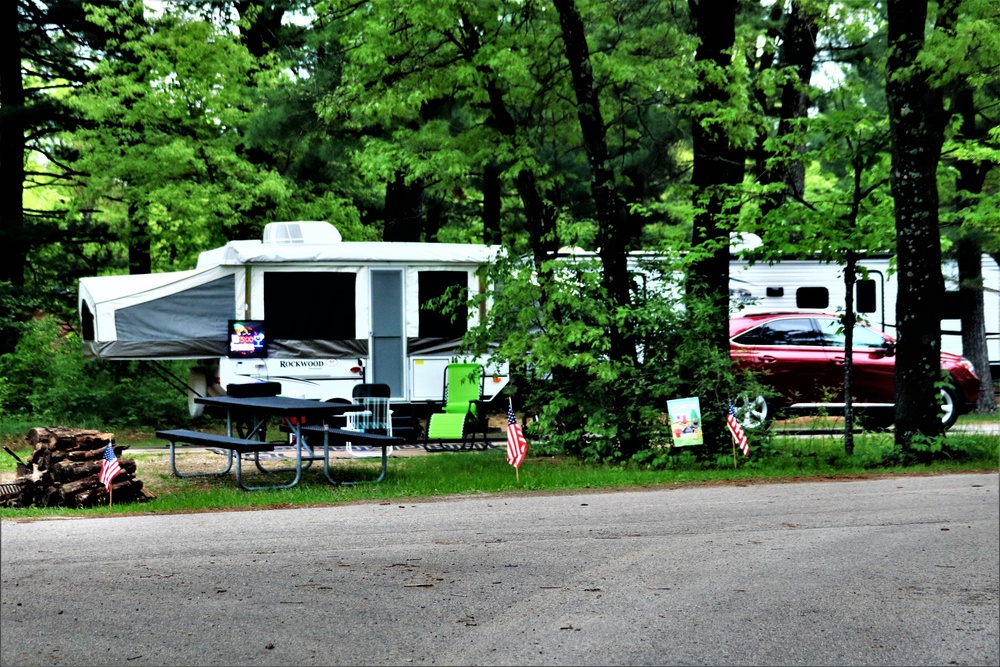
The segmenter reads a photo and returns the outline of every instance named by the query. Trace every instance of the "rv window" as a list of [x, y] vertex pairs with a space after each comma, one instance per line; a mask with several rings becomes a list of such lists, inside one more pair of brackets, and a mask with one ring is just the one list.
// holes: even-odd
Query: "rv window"
[[83, 300], [81, 312], [81, 319], [82, 339], [85, 341], [93, 341], [95, 338], [94, 323], [94, 317], [87, 302]]
[[[419, 271], [418, 276], [419, 325], [419, 337], [424, 338], [442, 337], [447, 338], [461, 338], [467, 331], [468, 309], [465, 303], [467, 298], [468, 273], [463, 271]], [[451, 297], [456, 296], [461, 299], [461, 305], [454, 309], [446, 310], [440, 307], [425, 307], [428, 302], [439, 298], [447, 293]]]
[[343, 272], [286, 272], [273, 271], [264, 273], [264, 316], [268, 324], [269, 339], [314, 340], [339, 340], [356, 338], [355, 325], [355, 274]]
[[828, 290], [824, 287], [801, 287], [796, 290], [796, 308], [825, 309], [829, 307], [829, 295]]
[[858, 280], [856, 284], [856, 312], [863, 313], [872, 313], [876, 312], [876, 280], [868, 279], [866, 280]]

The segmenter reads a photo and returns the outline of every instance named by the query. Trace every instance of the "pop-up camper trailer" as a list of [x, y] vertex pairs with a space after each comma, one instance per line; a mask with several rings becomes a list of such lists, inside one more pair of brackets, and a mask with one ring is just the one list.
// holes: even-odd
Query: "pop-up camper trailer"
[[494, 259], [498, 247], [481, 245], [369, 242], [343, 242], [338, 231], [326, 222], [282, 222], [265, 225], [263, 241], [235, 241], [201, 254], [194, 270], [155, 274], [83, 278], [80, 282], [79, 305], [85, 356], [117, 360], [199, 360], [188, 381], [190, 413], [199, 415], [201, 406], [192, 400], [195, 395], [222, 394], [230, 384], [270, 381], [280, 383], [282, 394], [316, 399], [351, 398], [354, 386], [362, 382], [388, 384], [395, 404], [432, 404], [443, 400], [444, 368], [451, 361], [477, 361], [485, 365], [484, 399], [495, 397], [508, 382], [507, 368], [487, 366], [486, 357], [472, 360], [457, 356], [458, 346], [468, 327], [478, 321], [481, 313], [460, 309], [454, 318], [423, 305], [455, 290], [469, 295], [481, 292], [479, 269]]

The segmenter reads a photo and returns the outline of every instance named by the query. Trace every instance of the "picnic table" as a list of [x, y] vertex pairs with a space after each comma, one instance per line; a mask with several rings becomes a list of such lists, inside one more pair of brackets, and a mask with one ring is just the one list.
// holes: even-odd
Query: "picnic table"
[[[171, 468], [174, 475], [180, 477], [223, 476], [235, 467], [235, 475], [238, 485], [245, 490], [278, 489], [294, 487], [301, 479], [303, 469], [309, 467], [314, 460], [323, 460], [325, 475], [330, 482], [336, 484], [329, 470], [330, 449], [354, 441], [381, 446], [383, 450], [381, 476], [375, 481], [381, 481], [385, 476], [387, 464], [386, 448], [401, 443], [402, 439], [325, 426], [332, 418], [366, 409], [363, 405], [320, 401], [282, 396], [222, 396], [194, 398], [197, 402], [226, 412], [226, 436], [185, 429], [157, 430], [157, 436], [169, 442]], [[180, 472], [176, 465], [177, 445], [190, 445], [224, 449], [228, 452], [226, 466], [220, 470], [201, 472]], [[291, 434], [291, 444], [295, 453], [295, 466], [268, 470], [260, 462], [259, 453], [272, 451], [288, 441], [270, 442], [266, 440], [266, 425], [274, 418], [282, 420], [282, 431]], [[295, 471], [294, 477], [287, 483], [264, 485], [249, 485], [244, 481], [242, 473], [242, 455], [253, 453], [256, 468], [266, 473]], [[234, 426], [237, 422], [247, 424], [246, 432], [234, 436]], [[317, 437], [323, 438], [323, 454], [318, 454]]]

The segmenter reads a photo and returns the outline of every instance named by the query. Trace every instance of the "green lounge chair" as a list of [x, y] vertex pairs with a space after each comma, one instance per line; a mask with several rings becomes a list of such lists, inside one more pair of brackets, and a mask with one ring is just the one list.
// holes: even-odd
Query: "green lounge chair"
[[[471, 363], [453, 363], [446, 367], [444, 377], [444, 399], [443, 412], [432, 414], [429, 420], [425, 448], [429, 451], [454, 450], [471, 448], [476, 446], [474, 435], [478, 428], [482, 410], [478, 406], [481, 399], [484, 374], [482, 365]], [[483, 429], [483, 449], [487, 445], [486, 440], [485, 429]], [[458, 446], [444, 444], [449, 442], [460, 442]], [[439, 441], [434, 445], [429, 445], [429, 440]]]

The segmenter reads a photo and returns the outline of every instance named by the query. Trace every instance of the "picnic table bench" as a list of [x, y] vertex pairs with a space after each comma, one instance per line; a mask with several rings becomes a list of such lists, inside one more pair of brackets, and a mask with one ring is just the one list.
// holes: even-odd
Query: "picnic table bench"
[[172, 445], [178, 443], [199, 446], [214, 447], [224, 449], [228, 449], [241, 454], [265, 451], [273, 451], [276, 445], [272, 443], [246, 439], [185, 429], [168, 429], [156, 431], [156, 437], [170, 441]]
[[[202, 432], [186, 429], [165, 429], [156, 431], [156, 437], [169, 441], [170, 463], [173, 475], [182, 478], [225, 475], [233, 468], [234, 459], [236, 464], [236, 479], [241, 488], [252, 491], [255, 487], [246, 486], [242, 480], [241, 460], [243, 454], [274, 451], [276, 443]], [[178, 445], [200, 446], [228, 450], [226, 466], [220, 470], [204, 472], [179, 472], [176, 463], [176, 449]]]

